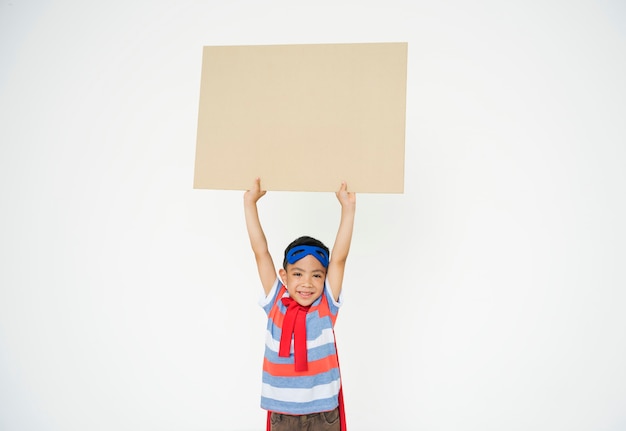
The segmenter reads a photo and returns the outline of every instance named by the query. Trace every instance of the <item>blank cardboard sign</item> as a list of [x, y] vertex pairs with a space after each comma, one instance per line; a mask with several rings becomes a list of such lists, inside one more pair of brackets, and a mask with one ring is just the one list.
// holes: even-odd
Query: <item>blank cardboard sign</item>
[[351, 191], [370, 193], [402, 193], [404, 189], [404, 161], [407, 43], [360, 43], [353, 44], [272, 45], [268, 46], [205, 46], [203, 52], [194, 182], [194, 188], [233, 190], [247, 190], [256, 177], [261, 177], [262, 189], [292, 191], [336, 191], [344, 180]]

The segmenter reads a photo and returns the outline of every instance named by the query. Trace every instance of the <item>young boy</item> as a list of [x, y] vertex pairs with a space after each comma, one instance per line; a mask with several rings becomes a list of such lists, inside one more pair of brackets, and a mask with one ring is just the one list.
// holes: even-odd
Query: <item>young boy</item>
[[263, 369], [261, 407], [268, 411], [267, 429], [273, 431], [291, 431], [305, 429], [311, 431], [345, 431], [340, 374], [333, 328], [341, 302], [340, 298], [345, 266], [351, 242], [356, 204], [356, 195], [347, 191], [347, 185], [343, 182], [336, 195], [341, 205], [341, 218], [332, 254], [322, 242], [310, 237], [299, 237], [286, 248], [282, 267], [277, 274], [258, 215], [257, 202], [265, 194], [257, 177], [251, 189], [244, 193], [244, 206], [246, 225], [265, 296], [261, 303], [268, 316], [265, 353]]

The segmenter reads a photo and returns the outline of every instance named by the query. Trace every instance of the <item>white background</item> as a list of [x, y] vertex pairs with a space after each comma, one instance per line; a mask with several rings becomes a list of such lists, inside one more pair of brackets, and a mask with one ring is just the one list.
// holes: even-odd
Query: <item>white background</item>
[[[265, 413], [258, 407], [265, 317], [256, 303], [261, 291], [244, 226], [241, 192], [192, 190], [202, 45], [409, 42], [405, 194], [398, 195], [359, 194], [354, 238], [344, 286], [346, 303], [336, 324], [350, 430], [372, 430], [626, 430], [626, 6], [616, 1], [268, 1], [2, 1], [0, 9], [0, 430], [263, 430]], [[332, 245], [340, 210], [334, 194], [274, 192], [258, 203], [275, 260], [294, 237], [308, 233]]]

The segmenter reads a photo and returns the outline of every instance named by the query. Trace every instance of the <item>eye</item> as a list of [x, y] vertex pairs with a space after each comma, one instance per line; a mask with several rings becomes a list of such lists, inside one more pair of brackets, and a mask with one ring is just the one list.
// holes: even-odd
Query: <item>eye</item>
[[291, 274], [296, 277], [300, 277], [302, 274], [299, 272], [295, 272]]
[[322, 278], [321, 274], [315, 274], [314, 277], [318, 278]]

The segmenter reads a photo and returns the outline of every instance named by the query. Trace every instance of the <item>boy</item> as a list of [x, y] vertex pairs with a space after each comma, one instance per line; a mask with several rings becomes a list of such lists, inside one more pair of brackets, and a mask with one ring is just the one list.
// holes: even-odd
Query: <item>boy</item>
[[345, 431], [339, 368], [333, 328], [341, 302], [340, 298], [345, 266], [351, 242], [356, 204], [356, 194], [347, 192], [347, 185], [343, 182], [336, 195], [341, 205], [341, 218], [332, 253], [329, 259], [329, 250], [322, 242], [310, 237], [299, 237], [286, 248], [282, 267], [277, 274], [258, 215], [257, 202], [267, 192], [262, 190], [258, 177], [251, 188], [244, 195], [244, 208], [246, 225], [265, 296], [261, 303], [268, 316], [261, 402], [261, 407], [268, 411], [267, 429], [273, 431], [292, 431], [302, 429], [313, 431]]

